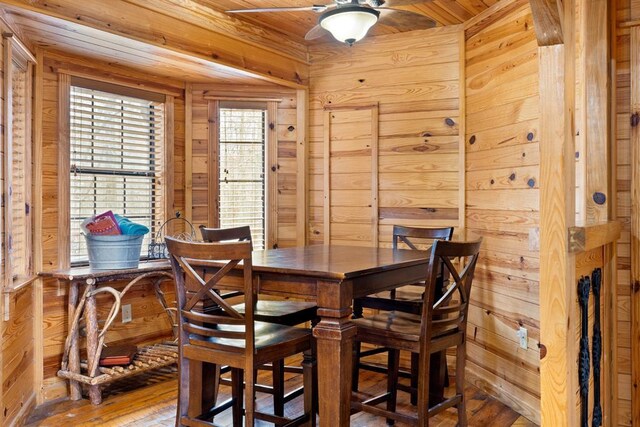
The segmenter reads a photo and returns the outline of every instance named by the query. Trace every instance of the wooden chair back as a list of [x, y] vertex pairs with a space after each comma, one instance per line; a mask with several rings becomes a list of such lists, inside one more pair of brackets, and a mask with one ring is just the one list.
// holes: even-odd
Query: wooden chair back
[[204, 225], [200, 225], [200, 229], [203, 241], [208, 242], [235, 241], [252, 241], [251, 231], [250, 226], [243, 226], [227, 228], [215, 228], [205, 227]]
[[393, 249], [398, 249], [404, 246], [414, 250], [423, 249], [427, 249], [420, 246], [431, 245], [434, 240], [451, 240], [454, 231], [454, 227], [431, 228], [423, 228], [394, 225], [393, 232]]
[[[175, 278], [178, 308], [178, 315], [181, 345], [197, 339], [207, 342], [207, 346], [224, 351], [254, 353], [254, 315], [253, 311], [255, 295], [252, 277], [251, 241], [233, 242], [190, 242], [178, 240], [170, 237], [165, 237]], [[221, 281], [235, 271], [241, 260], [245, 310], [244, 315], [235, 310], [232, 305], [216, 291]], [[209, 278], [205, 278], [204, 266], [214, 263], [223, 266]], [[228, 340], [243, 340], [245, 345], [227, 345]], [[206, 314], [201, 308], [207, 306]]]
[[[466, 328], [471, 287], [481, 244], [481, 240], [473, 242], [453, 242], [441, 240], [437, 240], [433, 243], [427, 278], [428, 292], [425, 291], [422, 316], [421, 334], [428, 342], [431, 337], [436, 337], [455, 332], [464, 332]], [[441, 270], [450, 277], [449, 281], [444, 283], [444, 287], [440, 296], [436, 296], [436, 284]]]

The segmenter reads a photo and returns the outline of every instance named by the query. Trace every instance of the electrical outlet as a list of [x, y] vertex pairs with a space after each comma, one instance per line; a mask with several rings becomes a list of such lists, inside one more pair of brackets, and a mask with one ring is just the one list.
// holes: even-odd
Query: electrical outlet
[[127, 323], [132, 321], [132, 311], [131, 304], [125, 304], [127, 305], [122, 305], [122, 323]]
[[516, 334], [519, 339], [519, 345], [521, 348], [526, 350], [528, 347], [528, 332], [526, 328], [522, 327], [520, 327]]

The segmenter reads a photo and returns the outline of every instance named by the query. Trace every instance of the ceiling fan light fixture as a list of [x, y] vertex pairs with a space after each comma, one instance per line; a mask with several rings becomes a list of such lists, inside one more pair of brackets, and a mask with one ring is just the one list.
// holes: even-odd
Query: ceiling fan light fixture
[[351, 46], [354, 43], [360, 40], [366, 35], [368, 31], [377, 21], [380, 14], [377, 10], [371, 8], [360, 6], [348, 6], [338, 8], [324, 13], [319, 20], [319, 25], [323, 28], [331, 33], [334, 38]]

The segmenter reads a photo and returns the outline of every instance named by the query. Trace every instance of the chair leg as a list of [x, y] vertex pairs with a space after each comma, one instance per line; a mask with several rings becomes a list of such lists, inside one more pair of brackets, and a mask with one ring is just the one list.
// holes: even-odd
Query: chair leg
[[233, 401], [232, 412], [233, 426], [242, 426], [243, 416], [243, 372], [241, 369], [233, 368], [231, 370], [232, 392], [232, 397]]
[[410, 385], [411, 383], [410, 401], [413, 406], [417, 405], [418, 398], [418, 394], [417, 390], [418, 388], [419, 372], [419, 353], [411, 353], [411, 365], [410, 370], [411, 374]]
[[190, 361], [184, 357], [180, 357], [178, 363], [179, 367], [178, 371], [179, 375], [179, 380], [178, 399], [176, 419], [176, 427], [182, 426], [181, 421], [183, 417], [187, 416], [189, 407], [189, 388], [190, 374], [189, 376], [190, 368]]
[[[399, 371], [399, 367], [400, 351], [395, 349], [389, 349], [388, 354], [388, 363], [387, 386], [387, 391], [388, 395], [387, 402], [387, 410], [390, 412], [396, 412], [397, 390]], [[387, 418], [387, 425], [394, 425], [394, 420], [390, 418]]]
[[417, 427], [427, 427], [429, 424], [428, 409], [429, 411], [429, 399], [430, 383], [429, 379], [430, 367], [430, 354], [419, 354], [419, 366], [423, 368], [424, 372], [420, 370], [421, 379], [418, 383], [418, 400], [417, 404], [418, 420]]
[[352, 391], [357, 393], [359, 386], [359, 378], [360, 362], [361, 342], [355, 341], [353, 346], [352, 369]]
[[[255, 405], [255, 381], [251, 380], [245, 380], [245, 427], [254, 427]], [[245, 371], [245, 379], [251, 379], [255, 378], [256, 370], [255, 366], [249, 366]]]
[[303, 360], [302, 364], [303, 372], [304, 400], [304, 412], [310, 416], [310, 421], [306, 424], [311, 427], [316, 427], [317, 393], [316, 381], [317, 369], [317, 365], [314, 350], [308, 350], [303, 353]]
[[467, 425], [466, 403], [464, 394], [465, 382], [465, 372], [466, 350], [466, 343], [464, 338], [462, 342], [457, 348], [456, 355], [456, 394], [461, 395], [461, 402], [457, 405], [458, 413], [458, 425], [461, 427], [466, 427]]
[[280, 416], [284, 416], [284, 359], [272, 362], [272, 376], [273, 394], [274, 414]]

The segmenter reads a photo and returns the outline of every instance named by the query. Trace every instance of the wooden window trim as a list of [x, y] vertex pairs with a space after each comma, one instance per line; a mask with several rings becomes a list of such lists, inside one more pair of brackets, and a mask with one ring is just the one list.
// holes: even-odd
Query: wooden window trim
[[[70, 96], [71, 86], [78, 82], [78, 86], [110, 92], [109, 87], [117, 94], [138, 97], [164, 103], [165, 111], [164, 115], [165, 125], [163, 165], [161, 175], [164, 181], [162, 188], [162, 205], [158, 206], [162, 211], [162, 218], [171, 218], [174, 207], [174, 143], [175, 119], [174, 96], [164, 93], [148, 91], [132, 88], [125, 84], [120, 84], [97, 77], [93, 80], [93, 77], [84, 75], [76, 76], [68, 72], [58, 72], [58, 172], [58, 269], [67, 269], [71, 267], [70, 254], [70, 160], [69, 156], [70, 144]], [[91, 87], [92, 80], [97, 84]]]
[[265, 108], [267, 125], [265, 155], [265, 248], [277, 247], [278, 235], [278, 214], [277, 181], [278, 167], [277, 163], [278, 147], [277, 120], [278, 103], [282, 100], [273, 98], [239, 98], [207, 96], [203, 98], [208, 99], [209, 137], [210, 142], [208, 159], [210, 168], [208, 187], [209, 188], [208, 201], [210, 208], [208, 214], [208, 225], [215, 227], [219, 227], [218, 199], [220, 190], [218, 181], [219, 173], [218, 161], [219, 157], [219, 139], [220, 131], [219, 126], [220, 116], [219, 112], [220, 108]]
[[[4, 278], [1, 288], [6, 294], [16, 292], [33, 283], [37, 276], [33, 274], [33, 255], [31, 234], [27, 233], [24, 240], [26, 259], [24, 259], [26, 269], [25, 273], [14, 277], [9, 250], [13, 236], [13, 215], [12, 211], [13, 205], [11, 197], [13, 182], [13, 76], [16, 65], [25, 75], [25, 110], [29, 119], [25, 121], [25, 156], [24, 167], [25, 177], [28, 181], [25, 190], [25, 202], [32, 206], [33, 169], [31, 165], [32, 157], [33, 96], [32, 85], [36, 58], [13, 33], [7, 32], [2, 34], [4, 44], [3, 65], [4, 78], [3, 83], [4, 94], [3, 119], [5, 126], [3, 137], [4, 161], [0, 168], [0, 174], [3, 174], [4, 185], [2, 189], [4, 201], [3, 221], [0, 221], [0, 232], [4, 231], [4, 246], [6, 250], [0, 253], [4, 269], [2, 277]], [[33, 230], [33, 217], [32, 208], [26, 218], [32, 225], [29, 229]], [[9, 320], [9, 306], [4, 308], [4, 319]]]

